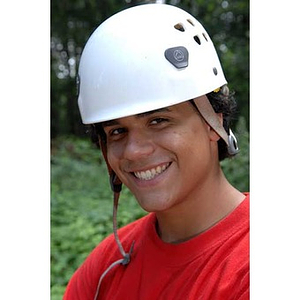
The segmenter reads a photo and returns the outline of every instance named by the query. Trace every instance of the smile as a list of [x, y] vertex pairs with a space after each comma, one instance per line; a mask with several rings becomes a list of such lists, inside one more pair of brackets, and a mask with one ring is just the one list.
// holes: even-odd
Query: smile
[[154, 179], [154, 178], [162, 173], [169, 167], [171, 163], [168, 163], [161, 166], [147, 170], [138, 172], [133, 172], [134, 176], [139, 179], [142, 180], [150, 180]]

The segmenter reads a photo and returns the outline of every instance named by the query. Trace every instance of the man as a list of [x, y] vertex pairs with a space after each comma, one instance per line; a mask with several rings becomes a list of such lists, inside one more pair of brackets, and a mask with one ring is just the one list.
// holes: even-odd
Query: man
[[[113, 16], [99, 26], [90, 38], [83, 52], [79, 69], [79, 106], [83, 122], [92, 125], [107, 164], [114, 196], [114, 234], [103, 241], [90, 255], [70, 280], [64, 299], [140, 299], [145, 300], [162, 299], [243, 300], [249, 298], [249, 195], [236, 190], [226, 179], [221, 170], [219, 161], [227, 157], [234, 156], [238, 151], [236, 139], [229, 127], [230, 118], [236, 105], [226, 85], [222, 69], [213, 45], [207, 33], [200, 23], [188, 13], [173, 6], [158, 4], [147, 4], [125, 10]], [[117, 205], [123, 183], [129, 188], [142, 208], [150, 213], [146, 216], [117, 231], [116, 221]]]

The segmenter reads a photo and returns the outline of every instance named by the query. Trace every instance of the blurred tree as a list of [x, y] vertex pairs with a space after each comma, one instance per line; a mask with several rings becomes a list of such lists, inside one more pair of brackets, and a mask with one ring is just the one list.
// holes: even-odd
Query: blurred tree
[[80, 135], [84, 132], [84, 128], [81, 124], [76, 98], [76, 75], [79, 59], [83, 48], [89, 36], [102, 21], [125, 6], [123, 1], [111, 0], [52, 0], [51, 3], [51, 138], [61, 134], [73, 134]]
[[79, 59], [83, 48], [88, 38], [98, 25], [113, 14], [125, 8], [143, 3], [156, 2], [170, 4], [183, 8], [192, 14], [203, 23], [215, 44], [223, 66], [230, 87], [235, 90], [240, 112], [245, 118], [248, 125], [249, 102], [249, 0], [159, 0], [155, 1], [123, 0], [51, 0], [51, 138], [63, 134], [74, 134], [79, 136], [84, 134], [84, 126], [82, 126], [77, 106], [76, 91], [76, 75]]
[[236, 97], [238, 104], [239, 112], [246, 120], [248, 130], [249, 128], [249, 40], [249, 0], [244, 0], [174, 0], [169, 2], [174, 4], [188, 11], [198, 19], [205, 27], [214, 43], [222, 64], [224, 72], [228, 82], [229, 87], [236, 93]]

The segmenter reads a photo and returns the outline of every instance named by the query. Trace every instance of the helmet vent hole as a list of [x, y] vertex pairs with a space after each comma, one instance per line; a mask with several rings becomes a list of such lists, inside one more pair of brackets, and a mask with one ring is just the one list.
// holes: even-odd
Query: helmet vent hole
[[214, 66], [213, 71], [214, 75], [217, 75], [218, 73], [216, 66], [215, 68]]
[[183, 25], [184, 24], [179, 23], [175, 25], [174, 24], [174, 28], [182, 32], [186, 31], [185, 30], [185, 29]]
[[193, 22], [189, 19], [186, 20], [193, 26], [195, 26]]
[[194, 35], [194, 39], [200, 46], [201, 44], [200, 38], [196, 35], [195, 37]]
[[205, 33], [202, 33], [203, 36], [208, 43], [208, 40]]

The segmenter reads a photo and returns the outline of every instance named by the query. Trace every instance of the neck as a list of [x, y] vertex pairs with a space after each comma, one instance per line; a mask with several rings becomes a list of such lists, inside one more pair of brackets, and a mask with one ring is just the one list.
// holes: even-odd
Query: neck
[[188, 240], [202, 233], [212, 227], [236, 208], [243, 200], [245, 196], [233, 187], [226, 179], [221, 170], [217, 182], [215, 180], [213, 184], [208, 182], [207, 184], [190, 195], [188, 200], [186, 199], [168, 210], [156, 213], [157, 221], [157, 231], [162, 240], [169, 243], [180, 243]]

